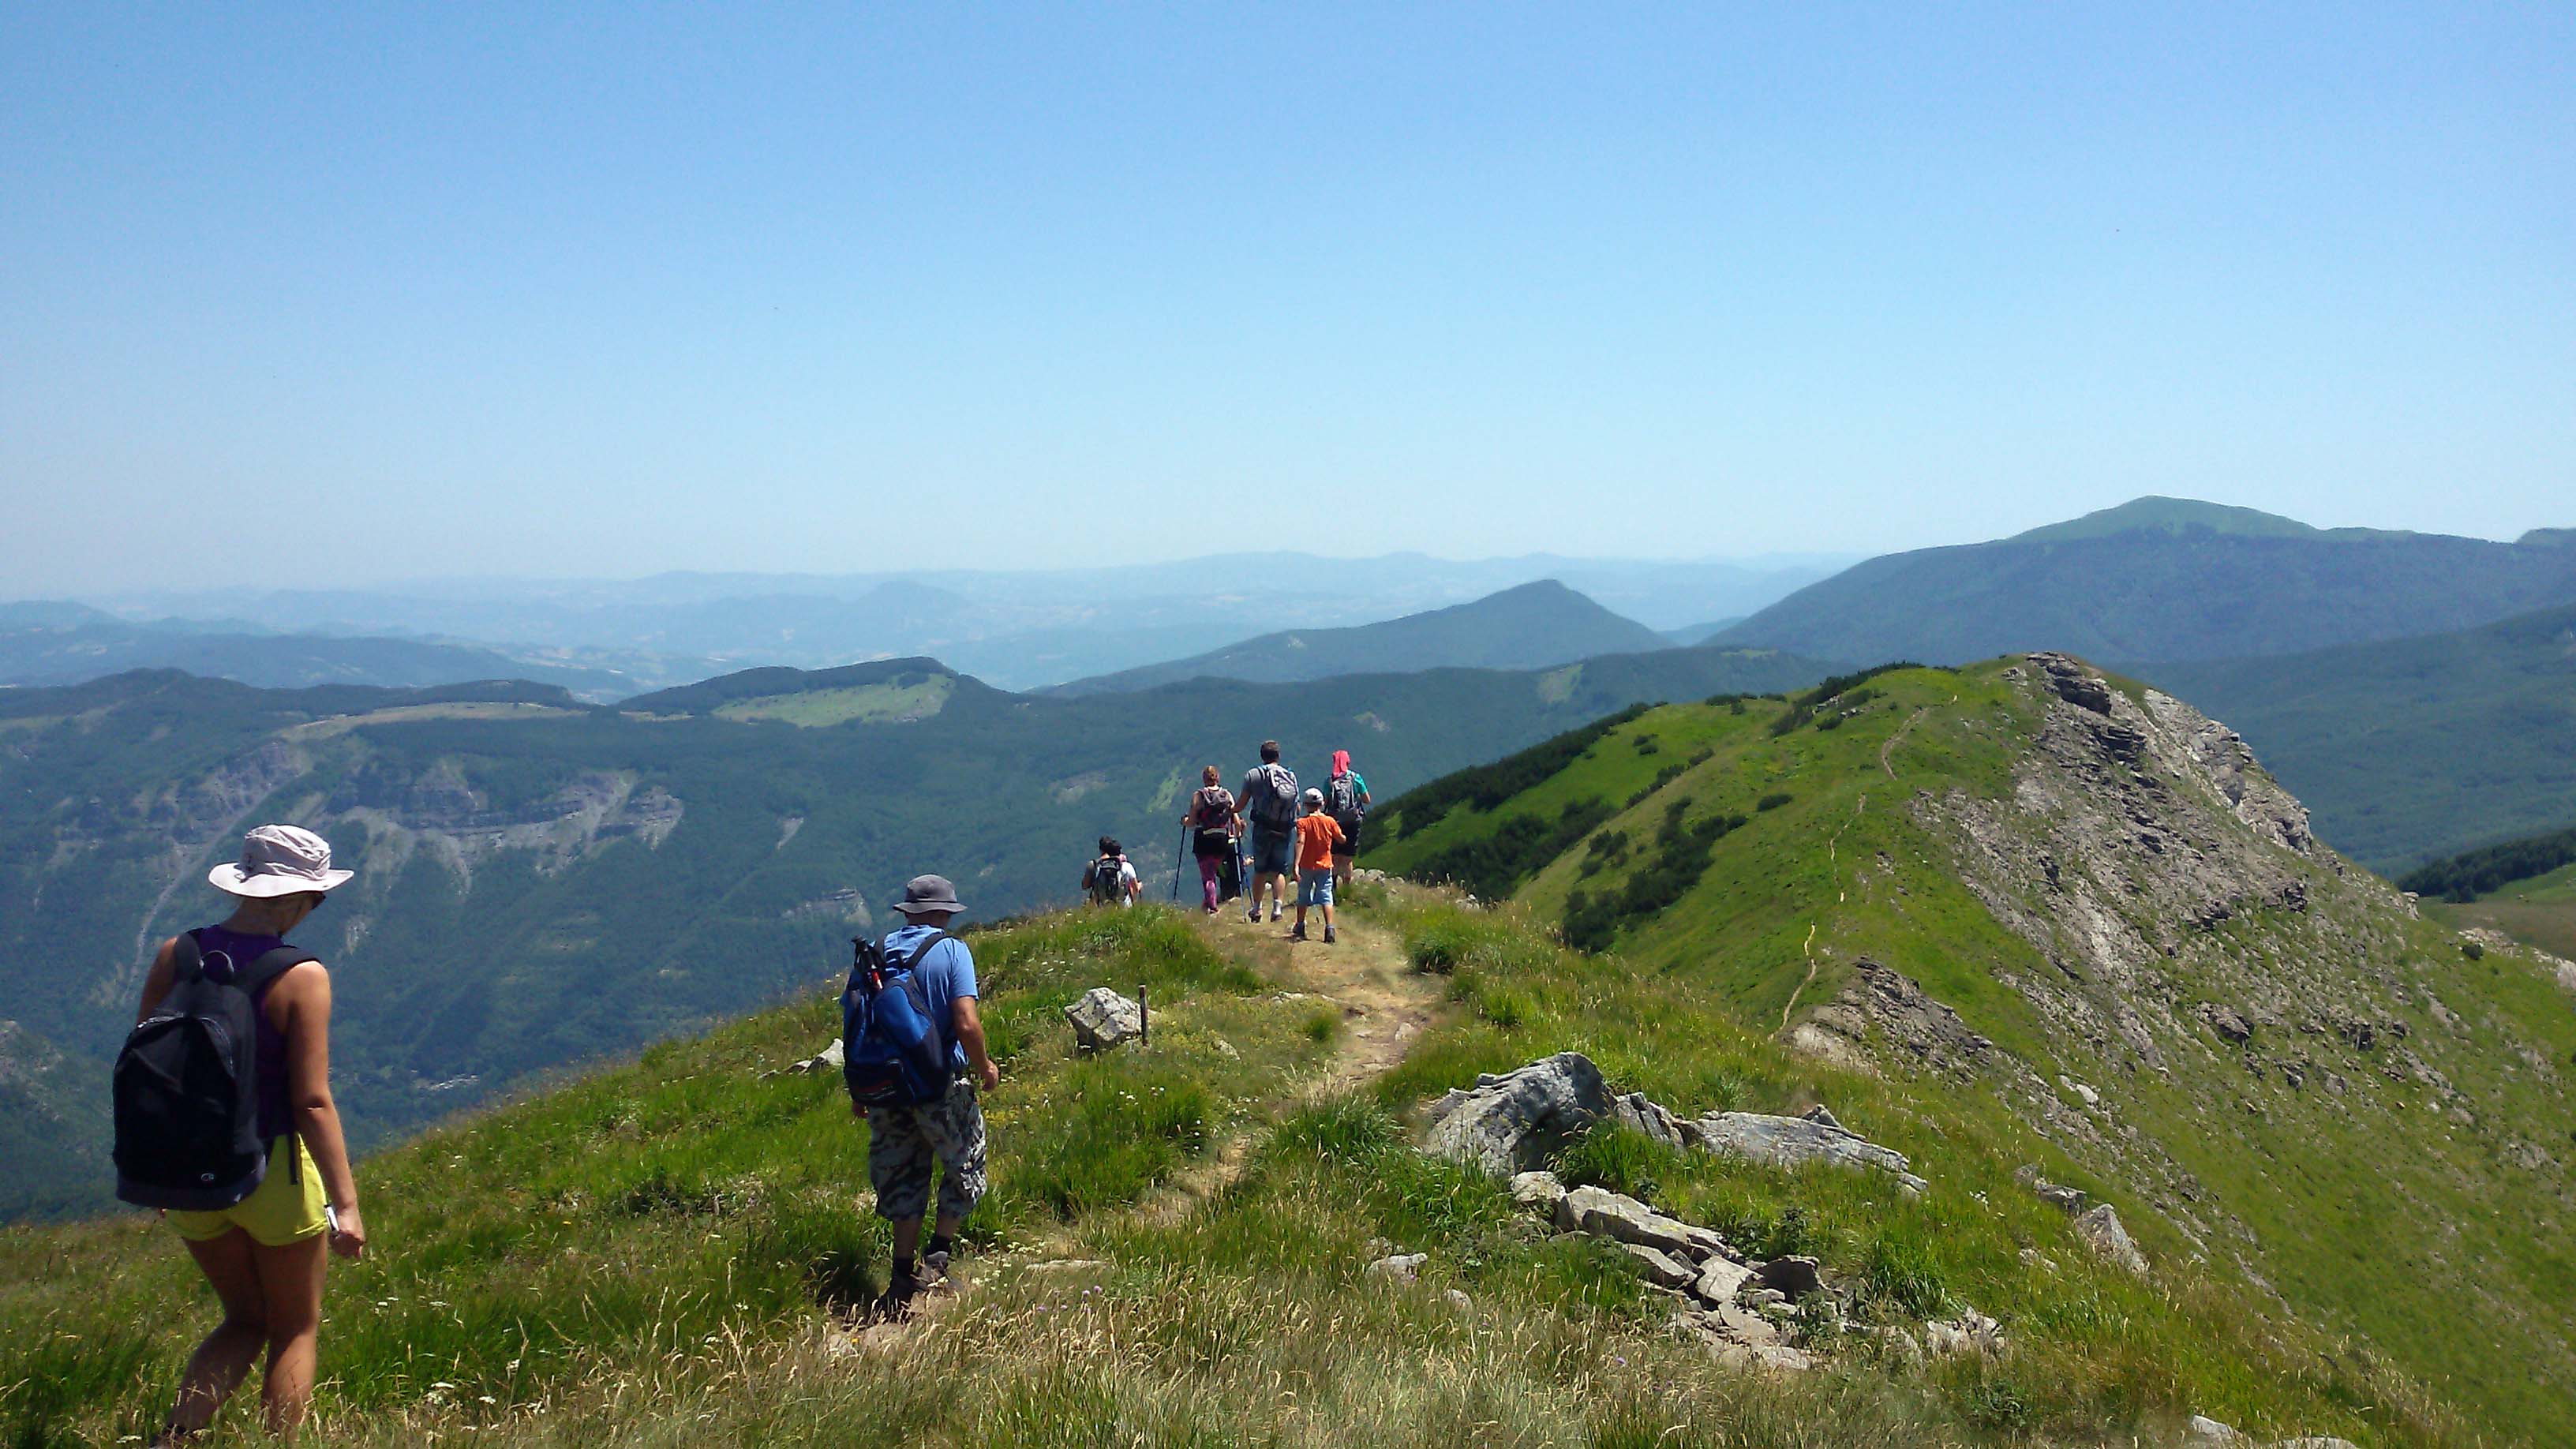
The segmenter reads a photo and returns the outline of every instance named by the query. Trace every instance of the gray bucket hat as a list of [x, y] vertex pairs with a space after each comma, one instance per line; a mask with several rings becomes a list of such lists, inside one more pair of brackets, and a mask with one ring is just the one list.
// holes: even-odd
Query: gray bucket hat
[[893, 910], [908, 916], [919, 914], [941, 912], [953, 914], [962, 913], [966, 908], [957, 898], [953, 885], [946, 877], [934, 874], [924, 874], [913, 878], [905, 887], [902, 898], [893, 904]]
[[296, 826], [275, 824], [255, 827], [245, 835], [240, 861], [217, 865], [209, 873], [210, 884], [237, 896], [264, 898], [311, 892], [329, 892], [353, 877], [354, 871], [332, 868], [330, 844], [319, 835]]

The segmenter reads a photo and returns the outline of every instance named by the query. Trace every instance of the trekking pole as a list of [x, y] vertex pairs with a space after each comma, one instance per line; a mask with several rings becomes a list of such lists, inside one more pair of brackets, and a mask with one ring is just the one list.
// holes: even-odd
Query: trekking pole
[[1138, 986], [1139, 1030], [1138, 1037], [1140, 1048], [1150, 1044], [1150, 1015], [1147, 1003], [1147, 988], [1143, 983]]
[[1191, 832], [1189, 823], [1185, 820], [1181, 827], [1181, 837], [1180, 852], [1177, 856], [1170, 898], [1173, 905], [1177, 902], [1183, 867], [1188, 858]]

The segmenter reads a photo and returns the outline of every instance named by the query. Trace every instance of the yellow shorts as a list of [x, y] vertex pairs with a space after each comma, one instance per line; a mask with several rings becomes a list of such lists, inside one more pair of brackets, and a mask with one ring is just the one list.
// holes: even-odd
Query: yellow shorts
[[219, 1211], [169, 1211], [167, 1220], [184, 1240], [213, 1241], [238, 1227], [262, 1246], [281, 1247], [308, 1239], [327, 1230], [326, 1195], [317, 1166], [298, 1135], [289, 1132], [273, 1146], [266, 1173], [259, 1187], [245, 1200]]

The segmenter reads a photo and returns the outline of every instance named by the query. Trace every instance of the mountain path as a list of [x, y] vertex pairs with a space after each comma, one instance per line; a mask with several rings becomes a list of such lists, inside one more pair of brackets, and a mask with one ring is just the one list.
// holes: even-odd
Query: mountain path
[[[1215, 1148], [1150, 1191], [1125, 1212], [1144, 1222], [1170, 1225], [1242, 1177], [1261, 1128], [1282, 1108], [1364, 1085], [1396, 1067], [1432, 1020], [1442, 994], [1441, 980], [1412, 971], [1397, 933], [1365, 917], [1342, 914], [1335, 944], [1320, 941], [1320, 921], [1309, 921], [1314, 937], [1302, 943], [1285, 939], [1289, 921], [1252, 923], [1234, 908], [1195, 921], [1203, 936], [1223, 954], [1251, 965], [1281, 994], [1280, 1010], [1294, 1010], [1307, 998], [1338, 1006], [1344, 1019], [1332, 1054], [1279, 1097], [1249, 1115]], [[851, 1335], [854, 1346], [874, 1352], [897, 1347], [974, 1292], [975, 1281], [1012, 1267], [1034, 1270], [1088, 1268], [1091, 1261], [1066, 1256], [1078, 1250], [1077, 1225], [1059, 1223], [1038, 1236], [976, 1262], [972, 1257], [959, 1266], [972, 1274], [957, 1281], [954, 1291], [927, 1296], [903, 1322], [856, 1325]]]

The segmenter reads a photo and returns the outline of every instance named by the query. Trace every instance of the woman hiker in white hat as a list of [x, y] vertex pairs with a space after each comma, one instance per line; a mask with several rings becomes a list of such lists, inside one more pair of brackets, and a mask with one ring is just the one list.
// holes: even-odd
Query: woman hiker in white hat
[[221, 1301], [224, 1318], [191, 1357], [161, 1442], [174, 1443], [205, 1427], [264, 1351], [267, 1359], [262, 1401], [271, 1432], [292, 1432], [306, 1413], [312, 1390], [327, 1249], [355, 1259], [367, 1241], [350, 1163], [328, 1080], [329, 976], [322, 963], [298, 951], [277, 958], [295, 962], [263, 984], [252, 968], [354, 873], [331, 868], [330, 846], [320, 836], [291, 825], [264, 825], [247, 832], [240, 861], [214, 867], [209, 881], [238, 899], [230, 918], [164, 942], [145, 981], [136, 1020], [148, 1018], [177, 982], [201, 970], [217, 981], [233, 971], [253, 972], [258, 1131], [270, 1145], [269, 1168], [249, 1196], [220, 1211], [169, 1211], [167, 1215]]

